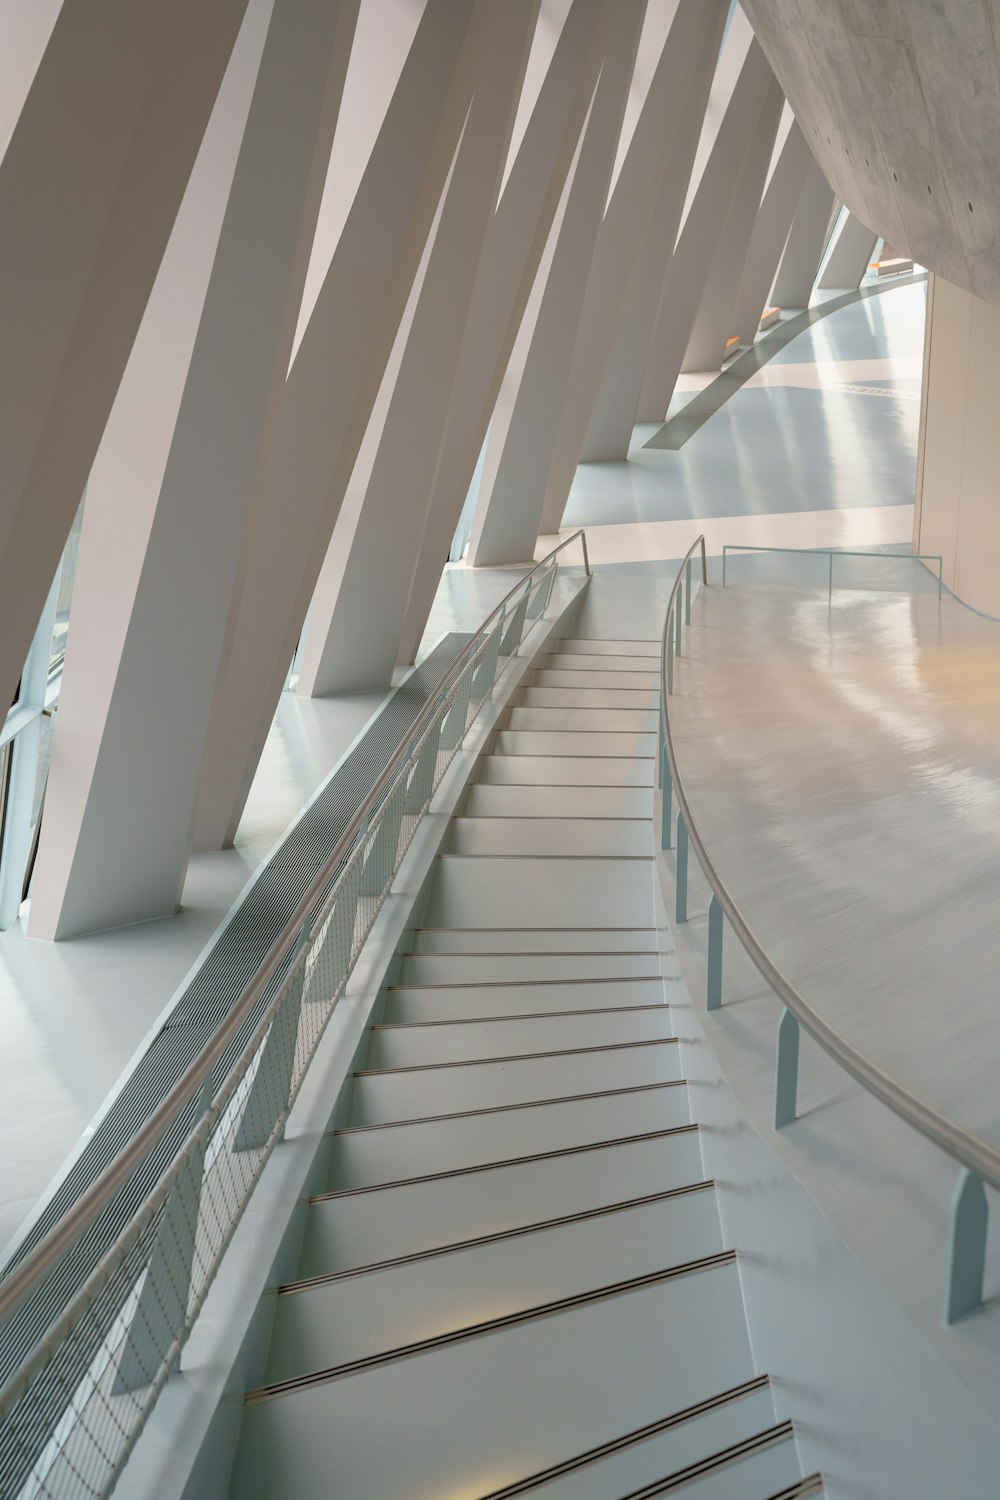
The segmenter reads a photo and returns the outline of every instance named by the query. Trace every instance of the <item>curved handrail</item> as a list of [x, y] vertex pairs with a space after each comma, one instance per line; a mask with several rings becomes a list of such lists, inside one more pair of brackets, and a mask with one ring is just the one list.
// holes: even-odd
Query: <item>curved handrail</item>
[[177, 1080], [137, 1132], [66, 1213], [16, 1266], [0, 1282], [0, 1324], [22, 1305], [56, 1263], [78, 1241], [212, 1073], [220, 1058], [297, 946], [313, 906], [368, 825], [383, 800], [383, 793], [407, 759], [450, 687], [482, 645], [493, 623], [503, 614], [508, 603], [535, 574], [550, 566], [561, 551], [580, 539], [586, 575], [590, 570], [585, 532], [579, 528], [518, 579], [455, 658], [339, 838], [334, 849], [301, 898], [265, 962], [251, 980], [208, 1046]]
[[662, 740], [671, 780], [690, 844], [694, 849], [708, 884], [754, 966], [789, 1011], [814, 1040], [841, 1068], [909, 1125], [990, 1186], [1000, 1190], [1000, 1151], [941, 1114], [874, 1064], [813, 1009], [765, 951], [721, 877], [701, 835], [678, 770], [667, 707], [668, 697], [666, 667], [671, 624], [683, 571], [696, 549], [701, 545], [704, 578], [704, 536], [697, 537], [682, 562], [669, 597], [662, 640], [660, 717]]

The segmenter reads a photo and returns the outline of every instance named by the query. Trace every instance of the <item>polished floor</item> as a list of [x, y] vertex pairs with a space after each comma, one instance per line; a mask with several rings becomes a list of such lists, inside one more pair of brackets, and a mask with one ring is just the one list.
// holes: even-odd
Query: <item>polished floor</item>
[[[838, 560], [834, 592], [807, 576], [812, 561], [773, 560], [772, 579], [709, 587], [696, 596], [670, 708], [678, 764], [702, 836], [724, 881], [763, 947], [810, 1005], [884, 1072], [956, 1123], [1000, 1146], [997, 907], [1000, 903], [1000, 626], [944, 596], [912, 559]], [[941, 1327], [941, 1293], [949, 1207], [959, 1168], [854, 1083], [804, 1035], [801, 1044], [798, 1118], [775, 1136], [771, 1130], [776, 1029], [781, 1007], [733, 938], [726, 943], [725, 1004], [709, 1023], [708, 1037], [751, 1120], [777, 1147], [861, 1262], [890, 1292], [996, 1418], [1000, 1413], [1000, 1232], [994, 1223], [987, 1260], [985, 1293], [989, 1310], [948, 1331]], [[688, 923], [676, 932], [689, 983], [703, 970], [708, 888], [692, 863]]]
[[[659, 428], [649, 424], [637, 428], [627, 463], [580, 465], [566, 509], [563, 530], [586, 526], [592, 557], [599, 565], [641, 566], [682, 556], [691, 538], [693, 519], [716, 553], [724, 542], [801, 546], [849, 546], [910, 542], [911, 536], [926, 287], [917, 282], [833, 312], [792, 341], [742, 387], [678, 452], [658, 451], [643, 447]], [[682, 376], [672, 412], [712, 377]]]

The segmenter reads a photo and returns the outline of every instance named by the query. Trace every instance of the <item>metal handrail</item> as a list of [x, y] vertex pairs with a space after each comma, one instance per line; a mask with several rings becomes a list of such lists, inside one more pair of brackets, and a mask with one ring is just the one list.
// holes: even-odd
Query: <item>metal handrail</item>
[[867, 549], [842, 549], [834, 547], [805, 547], [797, 548], [752, 544], [724, 544], [722, 551], [722, 585], [727, 586], [727, 561], [729, 552], [827, 556], [829, 560], [829, 592], [832, 597], [833, 579], [833, 561], [838, 558], [859, 557], [873, 558], [889, 561], [900, 560], [924, 563], [937, 562], [938, 600], [943, 596], [943, 558], [942, 554], [916, 553], [888, 553]]
[[77, 1243], [107, 1204], [206, 1081], [235, 1036], [298, 945], [311, 909], [379, 808], [385, 790], [406, 760], [456, 678], [482, 645], [490, 629], [512, 599], [536, 573], [552, 565], [557, 555], [579, 538], [587, 577], [591, 577], [585, 533], [581, 528], [562, 541], [520, 578], [491, 612], [456, 657], [339, 838], [336, 846], [301, 898], [271, 952], [203, 1052], [176, 1081], [139, 1130], [42, 1240], [0, 1282], [0, 1324], [22, 1305], [57, 1262]]
[[672, 651], [672, 618], [677, 608], [683, 571], [696, 549], [701, 545], [704, 577], [704, 536], [697, 537], [682, 562], [669, 597], [662, 640], [660, 725], [662, 749], [670, 779], [670, 792], [676, 796], [687, 839], [693, 847], [709, 887], [752, 963], [792, 1016], [816, 1042], [849, 1075], [919, 1133], [988, 1185], [1000, 1190], [1000, 1151], [943, 1115], [878, 1067], [812, 1008], [763, 948], [724, 882], [706, 846], [679, 773], [668, 711], [668, 661]]

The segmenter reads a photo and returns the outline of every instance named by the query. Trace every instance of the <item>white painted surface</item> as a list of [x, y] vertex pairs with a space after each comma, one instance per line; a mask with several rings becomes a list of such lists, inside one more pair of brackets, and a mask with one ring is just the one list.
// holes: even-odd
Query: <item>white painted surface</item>
[[944, 581], [966, 602], [990, 615], [1000, 616], [1000, 574], [996, 565], [1000, 550], [1000, 514], [996, 502], [1000, 436], [993, 408], [995, 343], [1000, 334], [1000, 309], [934, 276], [928, 295], [927, 363], [921, 412], [920, 462], [914, 533], [914, 549], [944, 554]]

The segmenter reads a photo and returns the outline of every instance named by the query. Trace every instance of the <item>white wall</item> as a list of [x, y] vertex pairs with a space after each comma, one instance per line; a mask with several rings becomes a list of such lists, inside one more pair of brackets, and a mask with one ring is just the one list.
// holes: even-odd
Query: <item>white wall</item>
[[934, 275], [929, 281], [914, 528], [914, 551], [942, 554], [944, 582], [965, 602], [989, 615], [1000, 616], [1000, 413], [996, 393], [996, 361], [1000, 338], [1000, 309]]

